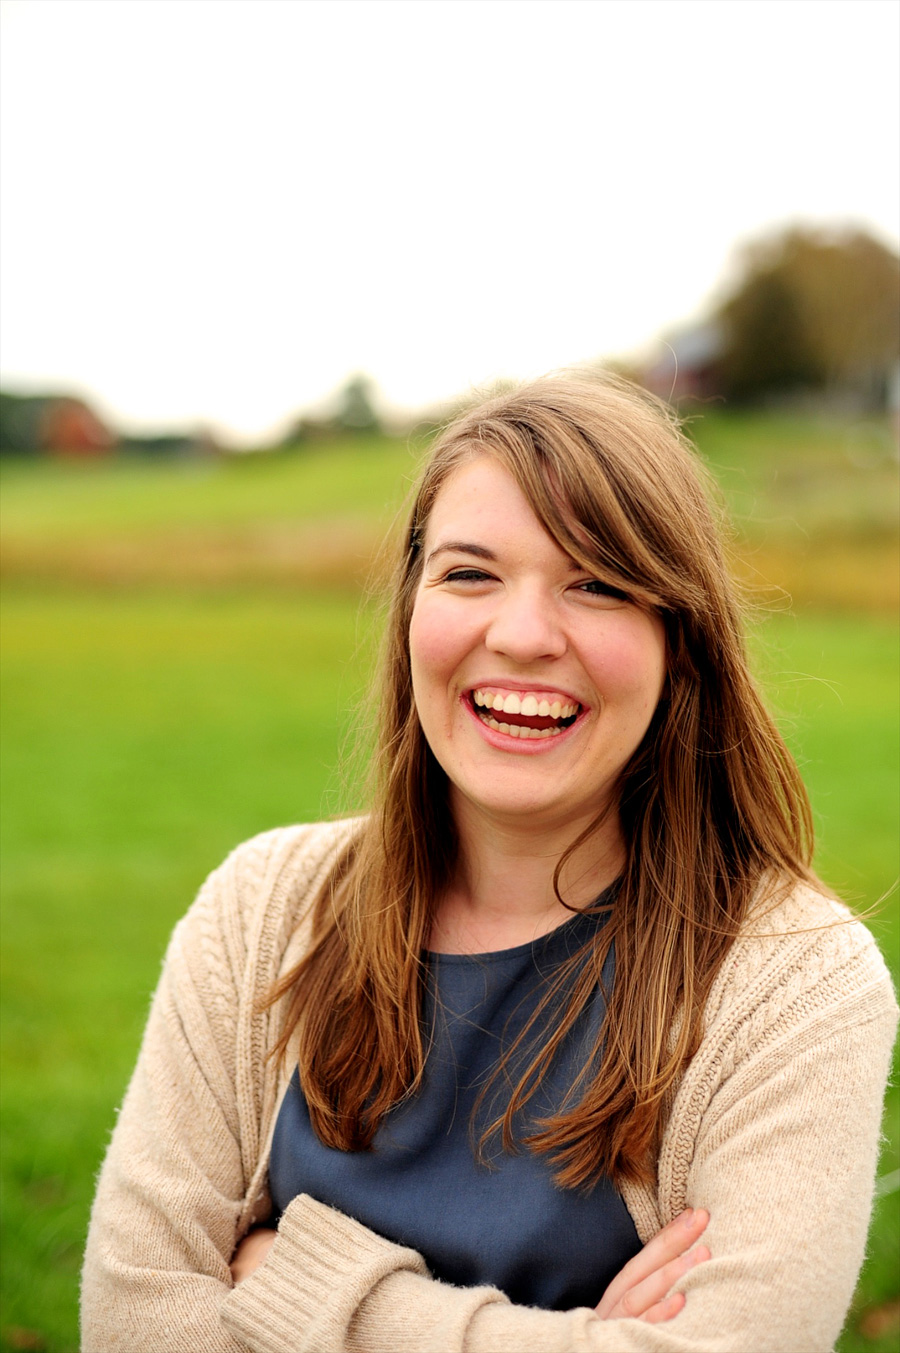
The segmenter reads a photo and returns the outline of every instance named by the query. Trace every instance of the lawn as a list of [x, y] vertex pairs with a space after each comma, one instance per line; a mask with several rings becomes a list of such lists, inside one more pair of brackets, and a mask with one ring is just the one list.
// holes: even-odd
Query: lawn
[[357, 699], [365, 652], [357, 649], [356, 601], [348, 596], [187, 596], [7, 595], [4, 604], [6, 651], [3, 774], [5, 911], [3, 967], [4, 1327], [38, 1329], [49, 1350], [74, 1349], [76, 1281], [93, 1178], [134, 1056], [167, 934], [203, 878], [237, 841], [269, 826], [337, 811], [342, 788], [333, 768], [348, 709]]
[[[359, 620], [359, 580], [370, 569], [374, 538], [392, 518], [414, 465], [407, 446], [387, 444], [197, 466], [16, 467], [4, 476], [4, 542], [10, 564], [3, 606], [3, 1049], [3, 1300], [0, 1346], [63, 1353], [76, 1347], [77, 1276], [94, 1177], [133, 1061], [167, 935], [204, 876], [239, 839], [276, 824], [354, 808], [354, 783], [337, 769], [338, 754], [371, 667], [373, 613]], [[853, 608], [838, 594], [795, 596], [795, 608], [760, 621], [752, 641], [763, 680], [813, 791], [823, 876], [860, 909], [882, 901], [870, 924], [893, 964], [897, 951], [897, 625], [886, 613], [892, 581], [885, 573], [868, 582], [865, 603]], [[738, 424], [698, 429], [698, 439], [741, 515], [744, 553], [772, 545], [816, 557], [834, 539], [894, 549], [883, 519], [888, 476], [880, 432], [870, 430], [865, 455], [845, 431], [804, 437], [776, 422]], [[900, 1195], [895, 1190], [879, 1203], [867, 1267], [841, 1353], [895, 1349], [898, 1293], [894, 1250]], [[811, 534], [803, 524], [803, 503], [817, 466], [838, 466], [846, 482]], [[783, 519], [774, 510], [793, 440], [805, 473], [784, 493], [791, 507]], [[897, 1092], [893, 1092], [882, 1175], [898, 1170]], [[756, 516], [742, 512], [740, 494], [752, 492]], [[855, 512], [841, 516], [850, 485], [855, 486]], [[117, 573], [114, 559], [128, 547], [132, 564]]]

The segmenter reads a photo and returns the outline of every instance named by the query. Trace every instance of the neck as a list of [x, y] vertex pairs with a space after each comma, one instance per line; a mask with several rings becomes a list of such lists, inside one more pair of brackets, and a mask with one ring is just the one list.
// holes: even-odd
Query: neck
[[[428, 947], [438, 952], [491, 952], [529, 942], [565, 922], [573, 914], [556, 898], [553, 879], [561, 857], [588, 823], [568, 823], [563, 827], [536, 828], [534, 824], [486, 822], [462, 805], [454, 814], [460, 847], [457, 869], [444, 897], [438, 899]], [[588, 905], [620, 875], [625, 860], [618, 815], [612, 814], [566, 861], [559, 876], [559, 892], [569, 907], [578, 909]]]

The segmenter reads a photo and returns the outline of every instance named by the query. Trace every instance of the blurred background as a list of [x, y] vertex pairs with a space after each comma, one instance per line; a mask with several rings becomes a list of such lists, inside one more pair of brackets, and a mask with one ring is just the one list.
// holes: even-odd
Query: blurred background
[[[879, 0], [625, 0], [302, 0], [5, 0], [3, 8], [0, 454], [3, 582], [3, 1265], [2, 1350], [75, 1350], [77, 1280], [94, 1178], [134, 1059], [167, 936], [206, 873], [241, 839], [273, 825], [356, 809], [356, 779], [339, 753], [364, 699], [378, 627], [377, 558], [435, 428], [456, 408], [503, 383], [566, 367], [621, 370], [676, 405], [734, 513], [734, 563], [753, 604], [752, 642], [758, 671], [813, 792], [822, 876], [856, 908], [876, 908], [870, 924], [897, 975], [898, 433], [900, 426], [897, 6]], [[895, 1350], [900, 1329], [898, 1095], [891, 1092], [871, 1248], [840, 1352]]]

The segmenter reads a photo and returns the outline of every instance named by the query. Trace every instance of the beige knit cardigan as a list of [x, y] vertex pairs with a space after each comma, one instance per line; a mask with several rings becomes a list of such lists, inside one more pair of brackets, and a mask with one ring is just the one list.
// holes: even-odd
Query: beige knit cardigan
[[267, 1261], [235, 1288], [228, 1262], [246, 1230], [270, 1215], [267, 1170], [272, 1128], [291, 1069], [268, 1060], [284, 1011], [258, 1012], [259, 997], [302, 955], [309, 904], [353, 824], [278, 829], [243, 845], [211, 876], [172, 938], [137, 1064], [99, 1180], [86, 1251], [82, 1296], [84, 1353], [430, 1353], [827, 1353], [841, 1328], [862, 1260], [873, 1191], [881, 1105], [898, 1010], [884, 965], [868, 932], [837, 904], [801, 887], [735, 945], [709, 999], [705, 1037], [672, 1102], [653, 1188], [625, 1187], [625, 1199], [643, 1241], [689, 1203], [710, 1209], [707, 1239], [714, 1257], [682, 1279], [687, 1307], [673, 1321], [653, 1326], [631, 1319], [602, 1321], [588, 1308], [559, 1313], [517, 1306], [493, 1288], [458, 1289], [430, 1279], [421, 1258], [304, 1195], [290, 1203]]

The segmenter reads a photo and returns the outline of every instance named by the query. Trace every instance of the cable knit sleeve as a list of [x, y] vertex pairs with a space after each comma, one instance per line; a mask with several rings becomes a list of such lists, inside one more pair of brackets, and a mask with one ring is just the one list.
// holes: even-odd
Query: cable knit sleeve
[[232, 1285], [229, 1263], [238, 1239], [269, 1211], [266, 1190], [267, 1140], [280, 1089], [277, 1069], [266, 1054], [272, 1043], [272, 1012], [259, 1009], [259, 1001], [289, 956], [298, 918], [347, 831], [331, 826], [274, 831], [241, 846], [208, 880], [172, 936], [138, 1059], [100, 1176], [91, 1219], [82, 1278], [82, 1353], [239, 1353], [247, 1347], [223, 1326], [219, 1310]]
[[883, 962], [866, 930], [823, 902], [802, 898], [780, 916], [792, 933], [750, 936], [736, 947], [710, 1002], [706, 1037], [673, 1103], [659, 1164], [658, 1206], [662, 1222], [686, 1204], [707, 1206], [712, 1216], [706, 1237], [714, 1257], [681, 1280], [688, 1304], [675, 1320], [654, 1326], [631, 1320], [601, 1321], [587, 1308], [558, 1314], [515, 1306], [493, 1288], [455, 1289], [428, 1278], [417, 1256], [306, 1197], [288, 1207], [269, 1260], [225, 1299], [222, 1321], [256, 1353], [772, 1353], [828, 1353], [840, 1331], [861, 1264], [872, 1199], [882, 1099], [898, 1014]]

